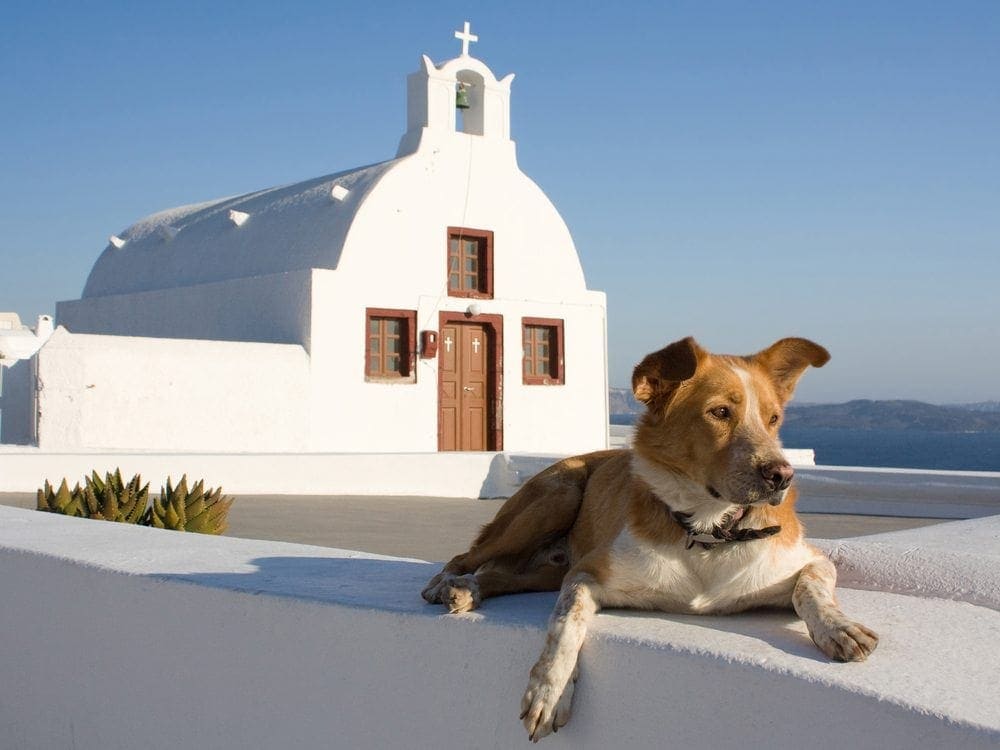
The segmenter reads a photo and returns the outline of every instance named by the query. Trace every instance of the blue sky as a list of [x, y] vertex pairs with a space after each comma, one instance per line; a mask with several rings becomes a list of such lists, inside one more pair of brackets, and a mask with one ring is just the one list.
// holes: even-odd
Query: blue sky
[[278, 185], [392, 157], [405, 125], [405, 78], [425, 52], [438, 62], [459, 54], [452, 32], [468, 19], [481, 40], [471, 50], [500, 76], [513, 71], [512, 125], [521, 167], [548, 193], [573, 232], [590, 287], [608, 292], [610, 381], [625, 386], [634, 363], [646, 352], [691, 333], [714, 351], [750, 352], [786, 335], [808, 336], [830, 348], [834, 360], [802, 381], [798, 397], [802, 402], [895, 397], [959, 403], [1000, 397], [1000, 4], [989, 2], [404, 3], [16, 2], [5, 5], [0, 34], [0, 308], [29, 319], [79, 295], [89, 269], [112, 233], [161, 208]]

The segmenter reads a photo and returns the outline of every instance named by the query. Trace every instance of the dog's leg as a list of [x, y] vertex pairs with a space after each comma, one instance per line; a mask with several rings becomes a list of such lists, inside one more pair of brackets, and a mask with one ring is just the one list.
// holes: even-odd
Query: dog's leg
[[449, 603], [443, 598], [453, 579], [473, 573], [491, 561], [530, 556], [545, 542], [565, 535], [574, 523], [581, 504], [587, 475], [582, 462], [576, 470], [563, 475], [551, 475], [545, 472], [533, 478], [503, 505], [495, 518], [482, 529], [468, 551], [452, 558], [439, 573], [434, 576], [422, 591], [423, 598], [430, 603]]
[[493, 562], [487, 563], [473, 574], [443, 576], [434, 591], [435, 601], [445, 605], [451, 614], [470, 611], [477, 608], [483, 600], [496, 596], [532, 591], [558, 591], [569, 567], [564, 552], [559, 549], [547, 555], [539, 553], [526, 570], [515, 570], [507, 565]]
[[875, 649], [879, 638], [872, 630], [847, 618], [840, 609], [835, 598], [836, 569], [831, 561], [825, 558], [817, 558], [803, 567], [798, 576], [792, 595], [792, 603], [796, 612], [805, 622], [812, 639], [827, 656], [838, 661], [862, 661]]
[[569, 574], [564, 582], [554, 611], [550, 619], [546, 643], [541, 655], [531, 671], [528, 685], [522, 700], [522, 719], [530, 739], [534, 742], [565, 725], [569, 719], [573, 688], [577, 673], [578, 657], [589, 623], [600, 607], [596, 580], [589, 573], [577, 570]]

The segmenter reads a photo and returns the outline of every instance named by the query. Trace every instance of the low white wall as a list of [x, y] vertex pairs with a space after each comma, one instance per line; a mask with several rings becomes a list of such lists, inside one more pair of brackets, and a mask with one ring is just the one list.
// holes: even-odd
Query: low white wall
[[958, 600], [1000, 611], [1000, 514], [985, 518], [958, 521], [947, 524], [873, 535], [855, 539], [828, 540], [821, 543], [824, 550], [838, 565], [840, 582], [852, 587]]
[[796, 468], [796, 482], [799, 492], [798, 509], [802, 511], [833, 513], [962, 519], [983, 517], [1000, 513], [1000, 472], [985, 472], [883, 468], [814, 466]]
[[[50, 452], [31, 447], [0, 446], [0, 492], [34, 492], [47, 479], [54, 483], [65, 477], [72, 483], [95, 469], [100, 473], [119, 467], [127, 475], [138, 473], [155, 484], [168, 476], [204, 477], [209, 485], [222, 487], [234, 494], [333, 495], [382, 495], [497, 498], [510, 496], [529, 478], [558, 459], [561, 455], [472, 452], [376, 454], [290, 453], [234, 453], [230, 454], [137, 452]], [[798, 510], [815, 513], [841, 513], [939, 518], [975, 518], [1000, 514], [1000, 472], [905, 472], [891, 469], [875, 470], [810, 467], [797, 469]]]
[[379, 454], [296, 454], [282, 453], [206, 454], [168, 453], [49, 453], [34, 449], [8, 449], [0, 450], [0, 492], [34, 492], [47, 478], [54, 483], [66, 476], [71, 484], [96, 469], [100, 473], [119, 467], [126, 476], [138, 473], [155, 483], [169, 476], [177, 478], [186, 473], [189, 478], [203, 478], [212, 486], [223, 486], [227, 493], [319, 495], [326, 494], [361, 495], [397, 495], [455, 497], [507, 497], [528, 477], [553, 461], [555, 457], [530, 457], [517, 463], [529, 468], [511, 468], [511, 457], [493, 453]]
[[49, 451], [130, 447], [136, 450], [169, 450], [208, 451], [224, 445], [228, 451], [303, 450], [307, 444], [308, 407], [304, 399], [289, 399], [286, 394], [307, 392], [309, 380], [309, 357], [301, 346], [289, 345], [72, 334], [60, 327], [36, 356], [39, 385], [39, 448]]
[[[553, 593], [493, 599], [475, 614], [453, 617], [423, 603], [418, 592], [436, 565], [314, 547], [167, 532], [0, 507], [0, 633], [0, 746], [25, 749], [188, 748], [511, 748], [527, 741], [517, 716], [527, 674], [542, 645]], [[1000, 743], [1000, 703], [993, 687], [1000, 662], [994, 645], [1000, 613], [968, 603], [845, 589], [839, 595], [844, 609], [882, 634], [881, 646], [865, 664], [828, 663], [808, 640], [803, 627], [790, 613], [766, 612], [733, 617], [670, 616], [617, 611], [601, 613], [585, 644], [572, 722], [543, 743], [548, 747], [991, 748]]]

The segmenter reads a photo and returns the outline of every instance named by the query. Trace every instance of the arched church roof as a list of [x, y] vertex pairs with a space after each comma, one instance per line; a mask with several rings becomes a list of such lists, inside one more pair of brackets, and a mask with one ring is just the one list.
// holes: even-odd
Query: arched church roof
[[349, 228], [366, 195], [398, 160], [390, 161], [239, 196], [174, 208], [147, 216], [115, 236], [96, 262], [88, 278], [82, 296], [86, 298], [170, 288], [313, 268], [336, 269]]

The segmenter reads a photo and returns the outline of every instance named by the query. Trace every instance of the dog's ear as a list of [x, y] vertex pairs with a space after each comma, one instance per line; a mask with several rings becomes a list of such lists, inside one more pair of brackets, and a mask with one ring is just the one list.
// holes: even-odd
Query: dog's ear
[[692, 337], [687, 337], [645, 357], [634, 369], [632, 380], [633, 393], [636, 399], [644, 404], [651, 405], [669, 396], [681, 382], [690, 378], [694, 375], [700, 360], [707, 354]]
[[791, 397], [798, 380], [808, 366], [821, 367], [829, 361], [830, 355], [825, 348], [809, 340], [801, 338], [785, 338], [776, 342], [766, 349], [754, 355], [752, 359], [762, 364], [766, 370], [770, 372], [780, 398], [787, 402]]

